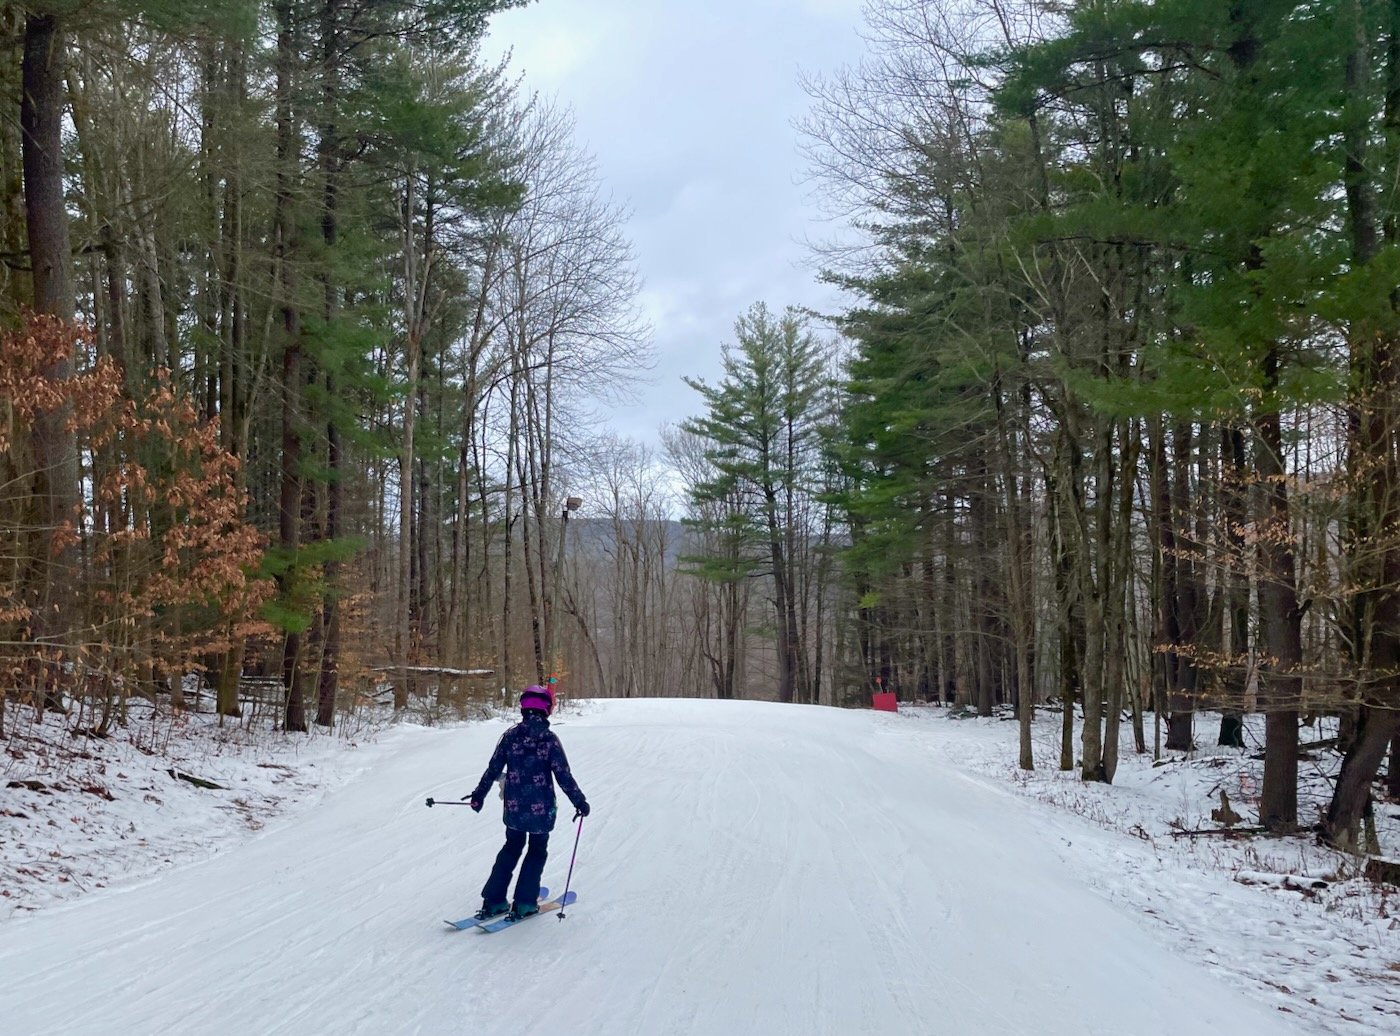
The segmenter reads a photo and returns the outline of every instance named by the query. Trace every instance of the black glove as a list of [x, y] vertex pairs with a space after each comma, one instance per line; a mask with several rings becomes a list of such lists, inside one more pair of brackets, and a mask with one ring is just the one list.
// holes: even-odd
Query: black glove
[[590, 813], [590, 806], [586, 800], [576, 807], [576, 817], [587, 817]]
[[475, 812], [480, 812], [483, 807], [483, 799], [479, 796], [472, 796], [469, 801], [470, 808]]

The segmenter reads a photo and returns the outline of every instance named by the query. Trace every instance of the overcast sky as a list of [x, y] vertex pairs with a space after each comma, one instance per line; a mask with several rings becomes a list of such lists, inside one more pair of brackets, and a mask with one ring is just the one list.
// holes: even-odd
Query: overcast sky
[[662, 423], [675, 423], [699, 410], [698, 396], [681, 381], [682, 376], [717, 377], [721, 343], [730, 340], [733, 320], [760, 299], [776, 311], [789, 304], [831, 309], [835, 298], [806, 265], [805, 238], [827, 236], [828, 229], [810, 196], [792, 122], [809, 109], [798, 73], [829, 71], [859, 58], [860, 0], [537, 0], [527, 8], [494, 16], [485, 50], [488, 58], [513, 50], [513, 67], [524, 73], [526, 89], [555, 97], [575, 113], [578, 143], [595, 155], [604, 188], [634, 213], [627, 228], [643, 283], [642, 307], [654, 330], [656, 370], [635, 405], [617, 410], [610, 419], [616, 433], [655, 444]]

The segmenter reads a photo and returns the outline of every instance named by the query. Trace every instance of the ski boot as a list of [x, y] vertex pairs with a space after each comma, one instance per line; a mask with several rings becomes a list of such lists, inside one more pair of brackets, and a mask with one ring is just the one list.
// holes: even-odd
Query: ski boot
[[486, 921], [507, 913], [511, 910], [508, 903], [503, 903], [492, 905], [483, 903], [483, 907], [474, 914], [475, 921]]
[[525, 904], [517, 904], [511, 908], [508, 917], [512, 922], [519, 921], [539, 913], [539, 907], [537, 903], [527, 903]]

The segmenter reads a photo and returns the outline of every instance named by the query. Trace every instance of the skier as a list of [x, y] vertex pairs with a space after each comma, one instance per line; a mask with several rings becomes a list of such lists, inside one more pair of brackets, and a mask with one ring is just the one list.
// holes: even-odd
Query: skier
[[[475, 917], [482, 921], [508, 912], [513, 921], [537, 913], [541, 878], [548, 853], [548, 838], [556, 819], [555, 779], [576, 809], [578, 816], [588, 816], [591, 808], [572, 775], [561, 742], [550, 729], [549, 718], [556, 702], [551, 686], [530, 685], [522, 691], [519, 702], [523, 720], [503, 734], [477, 787], [467, 796], [471, 809], [480, 813], [487, 791], [504, 769], [504, 820], [507, 836], [482, 892], [483, 904]], [[514, 904], [507, 902], [507, 891], [514, 868], [528, 839], [529, 846], [515, 886]]]

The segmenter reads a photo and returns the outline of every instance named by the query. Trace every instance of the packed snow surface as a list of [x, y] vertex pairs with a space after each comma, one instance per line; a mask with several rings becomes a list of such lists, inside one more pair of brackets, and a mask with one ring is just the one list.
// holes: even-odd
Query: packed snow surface
[[[1116, 887], [1116, 874], [1152, 882], [1135, 860], [1144, 843], [1070, 813], [1056, 813], [949, 758], [951, 728], [898, 715], [744, 702], [632, 700], [586, 703], [554, 724], [595, 812], [584, 822], [573, 883], [581, 898], [562, 921], [552, 914], [495, 935], [449, 929], [440, 921], [470, 914], [502, 834], [497, 799], [479, 816], [464, 808], [425, 808], [425, 798], [458, 799], [474, 785], [505, 722], [400, 732], [373, 749], [373, 763], [310, 806], [209, 859], [0, 923], [0, 1029], [9, 1034], [219, 1033], [744, 1034], [1178, 1034], [1208, 1029], [1235, 1035], [1335, 1031], [1285, 1010], [1267, 984], [1242, 980], [1238, 967], [1211, 967]], [[1267, 893], [1211, 875], [1164, 893], [1160, 914], [1245, 910]], [[562, 889], [576, 830], [565, 811], [554, 835], [545, 884]]]

